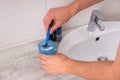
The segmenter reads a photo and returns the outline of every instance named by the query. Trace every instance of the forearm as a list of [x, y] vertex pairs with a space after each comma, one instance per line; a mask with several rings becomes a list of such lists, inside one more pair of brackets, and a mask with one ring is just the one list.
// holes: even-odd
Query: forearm
[[91, 62], [87, 62], [77, 61], [73, 60], [73, 62], [70, 69], [69, 69], [68, 73], [71, 74], [80, 76], [85, 78], [89, 80], [113, 80], [112, 77], [113, 76], [112, 73], [113, 75], [112, 68], [112, 63], [114, 62], [110, 61], [101, 61]]
[[70, 10], [71, 16], [73, 16], [80, 11], [93, 5], [101, 1], [104, 1], [102, 0], [75, 0], [74, 2], [69, 5], [68, 6]]

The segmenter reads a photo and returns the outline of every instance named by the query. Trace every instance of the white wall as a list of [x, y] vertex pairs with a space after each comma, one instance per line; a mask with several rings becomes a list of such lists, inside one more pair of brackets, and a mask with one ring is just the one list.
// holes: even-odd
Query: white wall
[[[42, 20], [44, 16], [46, 13], [46, 9], [48, 10], [53, 7], [64, 6], [62, 5], [67, 5], [73, 1], [75, 0], [0, 0], [0, 49], [11, 46], [18, 44], [24, 43], [32, 41], [36, 39], [36, 40], [41, 38], [46, 35], [45, 34], [44, 28]], [[76, 26], [88, 23], [90, 15], [92, 10], [97, 9], [101, 10], [107, 18], [113, 18], [117, 16], [120, 16], [120, 0], [104, 0], [104, 1], [89, 8], [80, 12], [71, 19], [65, 24], [64, 25], [64, 30], [66, 30], [70, 28], [76, 27]], [[119, 21], [120, 19], [120, 18], [118, 19]]]
[[42, 35], [45, 35], [43, 24], [42, 19], [43, 21], [43, 17], [46, 11], [46, 5], [45, 0], [0, 0], [0, 47], [1, 49], [5, 47], [11, 46], [21, 43], [19, 44], [29, 42], [35, 39], [39, 39], [40, 38], [44, 36]]

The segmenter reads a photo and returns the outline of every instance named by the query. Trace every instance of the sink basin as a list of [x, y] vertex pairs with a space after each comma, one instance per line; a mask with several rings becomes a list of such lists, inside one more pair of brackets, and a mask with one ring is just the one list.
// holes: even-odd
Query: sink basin
[[87, 61], [96, 61], [101, 57], [105, 57], [109, 60], [114, 60], [116, 55], [117, 48], [120, 41], [120, 22], [103, 22], [104, 27], [105, 25], [105, 30], [103, 31], [96, 30], [95, 32], [91, 32], [87, 31], [87, 29], [88, 25], [85, 25], [81, 27], [77, 28], [69, 33], [63, 38], [58, 47], [58, 52], [62, 53], [66, 55], [71, 58], [78, 60]]

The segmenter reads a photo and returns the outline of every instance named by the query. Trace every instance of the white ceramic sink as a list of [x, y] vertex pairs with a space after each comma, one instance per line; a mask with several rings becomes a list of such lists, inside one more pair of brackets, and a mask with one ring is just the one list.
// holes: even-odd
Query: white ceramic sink
[[106, 57], [110, 60], [114, 60], [116, 55], [116, 51], [119, 43], [120, 41], [120, 22], [104, 22], [103, 25], [105, 26], [105, 30], [104, 31], [100, 31], [98, 30], [94, 32], [91, 32], [87, 31], [87, 27], [89, 26], [85, 25], [74, 30], [66, 35], [63, 39], [59, 45], [58, 50], [60, 52], [66, 55], [71, 58], [78, 60], [87, 61], [97, 61], [98, 59], [98, 57]]

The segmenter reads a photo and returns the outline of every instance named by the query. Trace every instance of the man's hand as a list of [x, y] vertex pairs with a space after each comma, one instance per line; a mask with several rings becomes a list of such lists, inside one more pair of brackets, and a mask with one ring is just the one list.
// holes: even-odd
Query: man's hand
[[43, 20], [45, 27], [46, 32], [47, 32], [49, 25], [52, 21], [53, 19], [55, 22], [55, 23], [53, 27], [52, 28], [51, 32], [52, 34], [54, 30], [55, 30], [62, 25], [68, 21], [69, 19], [80, 11], [92, 5], [101, 1], [104, 1], [102, 0], [76, 0], [74, 1], [70, 4], [66, 6], [54, 8], [51, 8], [47, 13]]
[[39, 56], [40, 61], [43, 68], [47, 70], [48, 73], [55, 74], [67, 74], [65, 73], [79, 76], [86, 78], [88, 80], [120, 80], [120, 68], [119, 70], [120, 64], [120, 44], [119, 46], [116, 59], [114, 60], [116, 61], [97, 61], [89, 62], [83, 61], [79, 61], [71, 59], [64, 55], [59, 53], [57, 53], [54, 55], [47, 55], [40, 53]]
[[39, 59], [41, 63], [41, 66], [46, 70], [47, 70], [48, 73], [53, 74], [63, 74], [67, 73], [70, 68], [71, 63], [71, 59], [64, 55], [59, 53], [57, 53], [54, 55], [47, 55], [40, 53], [39, 54]]
[[69, 20], [71, 17], [69, 10], [69, 7], [65, 6], [63, 7], [51, 8], [47, 13], [43, 20], [45, 26], [46, 32], [47, 32], [49, 25], [52, 21], [52, 20], [56, 21], [53, 23], [55, 23], [52, 28], [51, 31], [52, 34], [54, 30], [55, 30]]

